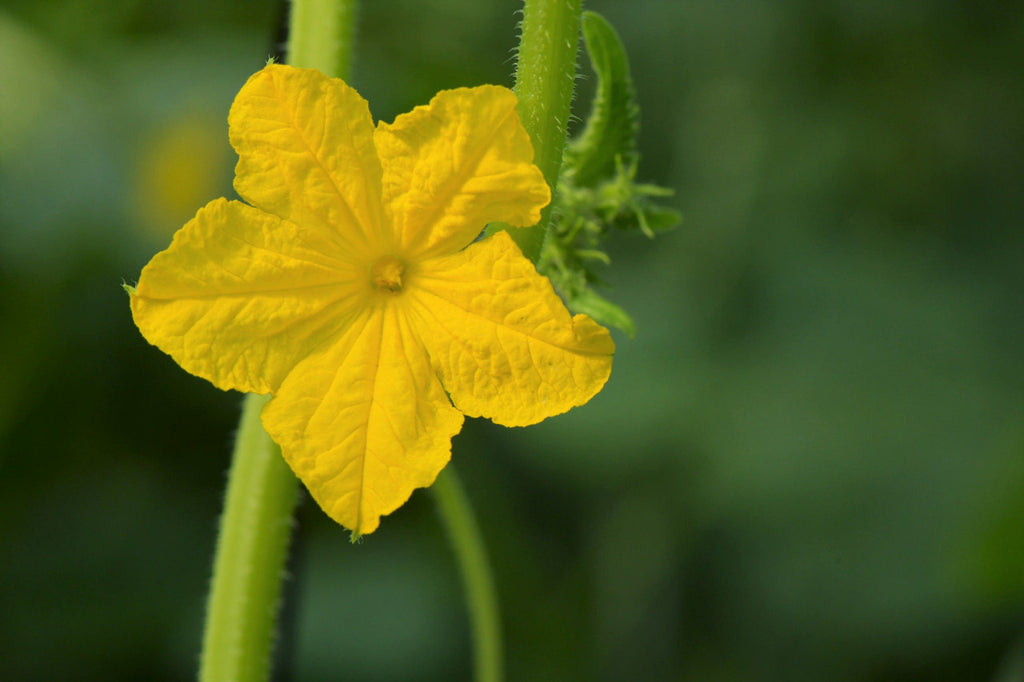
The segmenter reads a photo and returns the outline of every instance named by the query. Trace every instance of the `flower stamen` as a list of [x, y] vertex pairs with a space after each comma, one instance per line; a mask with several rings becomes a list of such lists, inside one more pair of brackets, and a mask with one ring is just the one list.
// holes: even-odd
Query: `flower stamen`
[[378, 259], [370, 268], [370, 277], [373, 287], [384, 292], [395, 294], [401, 291], [403, 282], [402, 278], [405, 272], [406, 264], [395, 256], [387, 255]]

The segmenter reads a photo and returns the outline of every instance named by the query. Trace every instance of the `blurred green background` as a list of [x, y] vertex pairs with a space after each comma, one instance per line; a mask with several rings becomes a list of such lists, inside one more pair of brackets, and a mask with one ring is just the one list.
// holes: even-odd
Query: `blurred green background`
[[[481, 516], [501, 590], [510, 680], [1024, 680], [1024, 35], [1024, 7], [1018, 3], [896, 0], [593, 0], [586, 5], [611, 19], [629, 49], [643, 114], [641, 179], [673, 187], [685, 224], [653, 242], [632, 234], [612, 240], [609, 298], [625, 306], [639, 323], [635, 341], [620, 336], [612, 380], [589, 406], [528, 429], [505, 430], [474, 420], [454, 442], [454, 458]], [[137, 334], [121, 288], [204, 202], [233, 192], [225, 115], [237, 89], [274, 51], [285, 9], [278, 1], [6, 0], [0, 12], [0, 591], [0, 680], [184, 680], [194, 676], [216, 522], [240, 400], [184, 373]], [[279, 679], [364, 681], [469, 679], [471, 654], [457, 573], [427, 495], [421, 492], [357, 547], [306, 498], [300, 508]], [[362, 6], [353, 84], [388, 121], [446, 87], [511, 82], [518, 1], [378, 0]], [[584, 68], [576, 106], [583, 117], [593, 85]]]

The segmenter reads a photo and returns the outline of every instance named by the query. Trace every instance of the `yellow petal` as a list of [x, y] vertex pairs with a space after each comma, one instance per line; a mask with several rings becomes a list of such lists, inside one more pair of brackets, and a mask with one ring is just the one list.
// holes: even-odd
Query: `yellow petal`
[[610, 373], [614, 346], [608, 331], [583, 314], [572, 317], [545, 278], [540, 276], [505, 232], [500, 232], [454, 255], [422, 263], [407, 292], [416, 305], [409, 306], [415, 327], [456, 407], [469, 416], [483, 416], [505, 426], [527, 426], [586, 402], [603, 387]]
[[538, 222], [541, 208], [550, 201], [550, 192], [539, 170], [532, 164], [533, 148], [516, 112], [516, 96], [509, 90], [495, 85], [444, 91], [435, 96], [430, 103], [398, 117], [393, 124], [379, 123], [374, 140], [384, 168], [384, 204], [391, 216], [399, 243], [413, 260], [454, 253], [471, 242], [489, 222], [505, 222], [524, 227]]
[[364, 298], [357, 293], [360, 282], [352, 266], [337, 257], [339, 248], [322, 234], [288, 223], [245, 204], [218, 199], [205, 206], [176, 234], [170, 248], [156, 255], [143, 270], [130, 301], [135, 322], [146, 339], [172, 356], [185, 370], [207, 379], [221, 388], [261, 393], [273, 391], [296, 363], [334, 335], [352, 314], [353, 307]]
[[429, 486], [450, 458], [451, 437], [460, 430], [463, 417], [450, 403], [428, 362], [424, 350], [394, 304], [366, 310], [337, 343], [297, 365], [262, 412], [263, 425], [281, 448], [287, 461], [328, 515], [357, 534], [371, 533], [378, 525], [380, 516], [390, 513], [407, 500], [414, 488]]
[[373, 143], [373, 124], [366, 102], [341, 80], [330, 78], [315, 70], [271, 64], [250, 77], [235, 99], [229, 115], [229, 138], [240, 157], [236, 169], [235, 188], [246, 201], [272, 214], [303, 225], [336, 232], [339, 240], [357, 255], [380, 252], [381, 227], [381, 168]]

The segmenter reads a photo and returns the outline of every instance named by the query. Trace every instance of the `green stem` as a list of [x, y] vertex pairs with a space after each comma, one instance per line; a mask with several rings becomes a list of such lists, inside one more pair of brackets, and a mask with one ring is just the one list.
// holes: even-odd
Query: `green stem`
[[[553, 193], [556, 188], [566, 141], [567, 127], [575, 82], [581, 11], [581, 0], [525, 0], [514, 90], [519, 100], [518, 112], [533, 144], [536, 163]], [[536, 263], [545, 240], [552, 204], [542, 211], [541, 220], [535, 227], [508, 230], [526, 256]]]
[[439, 475], [430, 489], [436, 500], [438, 512], [458, 561], [468, 607], [474, 647], [474, 679], [478, 682], [500, 682], [503, 678], [501, 627], [496, 592], [482, 537], [467, 496], [450, 462]]
[[332, 77], [347, 78], [350, 72], [357, 0], [292, 0], [291, 6], [288, 47], [288, 62], [293, 66], [315, 68]]
[[[260, 412], [269, 396], [246, 396], [230, 472], [225, 507], [218, 539], [201, 656], [200, 677], [201, 682], [263, 682], [269, 678], [272, 647], [298, 481], [261, 425]], [[346, 77], [351, 61], [356, 0], [293, 0], [290, 21], [289, 62], [297, 66], [318, 68], [327, 75]]]
[[226, 501], [217, 545], [201, 660], [200, 679], [204, 682], [256, 682], [268, 679], [274, 628], [290, 534], [292, 514], [296, 498], [297, 480], [283, 459], [279, 449], [262, 428], [259, 415], [267, 396], [248, 395], [245, 400], [229, 477]]

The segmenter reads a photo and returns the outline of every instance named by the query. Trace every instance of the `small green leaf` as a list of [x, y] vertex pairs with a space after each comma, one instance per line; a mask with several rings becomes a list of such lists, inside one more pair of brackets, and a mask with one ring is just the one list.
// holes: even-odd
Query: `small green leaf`
[[637, 219], [644, 234], [652, 239], [657, 233], [666, 231], [674, 228], [681, 222], [682, 216], [681, 212], [669, 208], [646, 203], [637, 209]]
[[587, 11], [582, 14], [581, 25], [588, 55], [597, 77], [597, 88], [586, 125], [581, 134], [570, 142], [566, 149], [564, 167], [573, 174], [575, 185], [583, 187], [593, 187], [597, 182], [614, 174], [617, 156], [628, 167], [636, 157], [636, 138], [639, 128], [639, 111], [635, 99], [628, 61], [624, 48], [615, 30], [605, 19], [595, 12]]
[[602, 251], [595, 249], [576, 249], [575, 254], [579, 259], [595, 261], [608, 265], [611, 263], [610, 257]]
[[635, 337], [636, 327], [631, 317], [620, 307], [608, 301], [594, 292], [590, 289], [586, 289], [570, 300], [569, 304], [571, 309], [576, 312], [588, 315], [600, 324], [617, 327], [631, 338]]

